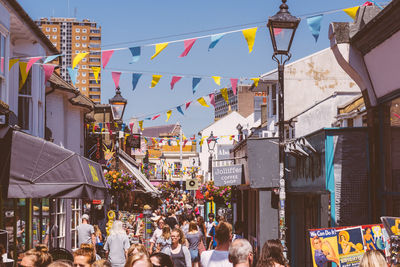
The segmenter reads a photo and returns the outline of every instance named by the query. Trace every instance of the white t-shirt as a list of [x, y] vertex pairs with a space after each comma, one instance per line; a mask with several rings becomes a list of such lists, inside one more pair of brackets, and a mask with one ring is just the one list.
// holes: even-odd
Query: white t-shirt
[[211, 237], [209, 234], [209, 233], [211, 230], [214, 224], [214, 222], [206, 222], [206, 232], [207, 230], [206, 235], [207, 237]]
[[157, 239], [162, 235], [162, 229], [161, 229], [157, 227], [153, 234], [152, 238], [150, 240], [151, 243], [156, 243]]
[[233, 267], [232, 263], [230, 263], [228, 257], [229, 253], [230, 252], [226, 251], [208, 250], [210, 251], [205, 251], [201, 253], [201, 255], [200, 262], [202, 267]]

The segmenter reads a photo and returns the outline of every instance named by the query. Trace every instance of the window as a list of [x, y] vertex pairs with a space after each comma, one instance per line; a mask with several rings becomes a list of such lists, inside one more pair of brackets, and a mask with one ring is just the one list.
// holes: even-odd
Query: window
[[50, 35], [46, 35], [47, 38], [50, 39]]
[[82, 62], [86, 62], [87, 60], [88, 59], [84, 58], [83, 57]]
[[53, 34], [52, 39], [57, 39], [57, 35], [54, 35]]
[[87, 37], [86, 36], [82, 36], [82, 40], [87, 40]]
[[56, 47], [57, 46], [57, 42], [55, 42], [52, 44]]
[[101, 39], [101, 37], [90, 37], [90, 40], [100, 41]]
[[56, 228], [54, 229], [58, 229], [57, 234], [55, 238], [57, 247], [65, 247], [66, 227], [65, 223], [66, 221], [66, 215], [65, 202], [68, 200], [62, 199], [58, 199], [54, 201], [56, 202], [55, 224]]
[[75, 36], [76, 40], [80, 40], [80, 36]]
[[82, 91], [86, 91], [86, 87], [82, 87], [82, 89], [81, 87]]
[[48, 27], [46, 27], [46, 31], [49, 32], [50, 30], [50, 28]]
[[85, 84], [86, 82], [86, 80], [82, 80], [82, 83]]
[[75, 43], [76, 48], [77, 47], [80, 47], [80, 43]]
[[24, 84], [22, 86], [22, 76], [20, 72], [19, 75], [19, 80], [20, 88], [18, 98], [18, 123], [21, 128], [25, 130], [30, 130], [32, 117], [32, 94], [31, 90], [32, 86], [32, 69], [28, 74], [28, 75]]
[[57, 32], [57, 28], [53, 28], [53, 30], [52, 28], [53, 32]]
[[87, 44], [83, 43], [82, 46], [83, 47], [87, 47]]
[[76, 83], [80, 83], [80, 79], [79, 81], [77, 78]]
[[89, 62], [100, 62], [100, 58], [89, 58]]
[[76, 28], [76, 33], [79, 33], [80, 32], [80, 28]]
[[73, 249], [78, 248], [78, 236], [77, 227], [80, 223], [81, 222], [82, 204], [81, 200], [77, 199], [73, 199], [72, 202], [72, 209], [71, 228], [71, 234], [72, 238], [71, 243], [71, 248]]
[[91, 48], [100, 48], [100, 44], [92, 44], [92, 43], [88, 46]]
[[100, 33], [100, 30], [90, 30], [90, 33]]
[[84, 77], [86, 77], [87, 74], [85, 73], [87, 72], [83, 72], [82, 75]]
[[82, 69], [87, 69], [87, 65], [82, 65]]
[[93, 88], [91, 87], [88, 89], [92, 92], [100, 92], [100, 88]]
[[100, 99], [100, 95], [90, 95], [88, 96], [92, 99]]
[[174, 162], [174, 171], [173, 176], [180, 176], [181, 167], [181, 163], [179, 162]]
[[80, 53], [80, 50], [76, 50], [75, 53], [78, 54]]
[[277, 88], [276, 84], [273, 84], [271, 90], [271, 115], [276, 115], [277, 113]]
[[[88, 31], [86, 29], [82, 29], [82, 32], [85, 33]], [[85, 37], [85, 39], [86, 39], [86, 38]]]

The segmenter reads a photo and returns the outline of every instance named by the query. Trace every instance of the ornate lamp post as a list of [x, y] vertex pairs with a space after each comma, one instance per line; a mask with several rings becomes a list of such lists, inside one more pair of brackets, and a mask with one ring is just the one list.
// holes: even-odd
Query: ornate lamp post
[[285, 205], [286, 196], [285, 187], [285, 157], [284, 152], [285, 132], [284, 109], [284, 68], [285, 64], [291, 57], [290, 50], [294, 36], [301, 18], [293, 17], [288, 10], [287, 0], [282, 0], [282, 4], [280, 6], [280, 10], [273, 16], [269, 18], [267, 26], [269, 29], [270, 34], [274, 51], [272, 58], [278, 63], [279, 90], [278, 99], [279, 113], [278, 117], [279, 131], [279, 154], [280, 176], [280, 189], [279, 191], [280, 205], [279, 209], [280, 239], [284, 248], [285, 254], [287, 254], [286, 239]]
[[160, 157], [160, 158], [162, 169], [162, 174], [161, 172], [162, 179], [163, 181], [165, 177], [164, 174], [164, 166], [166, 159], [165, 155], [164, 154], [163, 152], [161, 156]]
[[[118, 172], [119, 166], [119, 150], [120, 126], [122, 123], [122, 119], [124, 114], [125, 108], [127, 104], [127, 100], [122, 97], [121, 94], [120, 89], [121, 88], [117, 87], [115, 96], [109, 100], [109, 104], [111, 105], [111, 109], [113, 117], [113, 121], [117, 123], [118, 126], [116, 130], [118, 131], [117, 137], [116, 140], [116, 169]], [[119, 208], [119, 196], [117, 191], [117, 199], [116, 216], [118, 220]]]
[[[212, 130], [211, 133], [209, 137], [207, 139], [208, 150], [210, 154], [209, 159], [209, 164], [208, 169], [210, 174], [210, 178], [213, 178], [212, 177], [212, 168], [213, 154], [215, 147], [217, 139], [214, 136]], [[211, 180], [213, 179], [209, 179]]]

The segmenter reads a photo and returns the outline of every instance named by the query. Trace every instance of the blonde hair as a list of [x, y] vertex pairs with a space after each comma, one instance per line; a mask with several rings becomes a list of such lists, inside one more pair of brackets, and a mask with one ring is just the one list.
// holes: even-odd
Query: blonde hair
[[386, 261], [384, 257], [379, 251], [374, 250], [370, 250], [366, 252], [361, 259], [359, 267], [386, 267], [387, 265]]
[[183, 232], [180, 228], [176, 228], [171, 231], [173, 232], [177, 232], [179, 235], [179, 244], [185, 244], [186, 241], [185, 236]]
[[102, 259], [100, 260], [95, 261], [92, 265], [92, 267], [112, 267], [111, 263], [108, 260]]
[[141, 260], [144, 260], [146, 265], [145, 267], [152, 267], [152, 264], [149, 258], [148, 254], [145, 254], [140, 252], [135, 254], [129, 255], [127, 259], [124, 267], [131, 267], [137, 262]]
[[34, 258], [33, 261], [35, 267], [45, 267], [49, 265], [52, 261], [52, 257], [48, 250], [47, 246], [42, 244], [38, 244], [40, 245], [36, 245], [35, 248], [31, 249], [24, 253], [24, 257], [32, 257]]
[[169, 225], [165, 225], [163, 228], [162, 233], [162, 237], [166, 240], [170, 238], [171, 234], [170, 226]]
[[76, 250], [73, 254], [74, 257], [78, 256], [82, 256], [87, 257], [89, 265], [95, 262], [96, 261], [96, 257], [93, 245], [91, 244], [87, 244], [83, 243], [78, 250]]
[[[131, 256], [135, 255], [136, 254], [145, 254], [148, 258], [149, 256], [148, 252], [147, 250], [143, 244], [132, 244], [128, 250], [128, 257]], [[137, 250], [137, 253], [134, 253], [135, 249]]]

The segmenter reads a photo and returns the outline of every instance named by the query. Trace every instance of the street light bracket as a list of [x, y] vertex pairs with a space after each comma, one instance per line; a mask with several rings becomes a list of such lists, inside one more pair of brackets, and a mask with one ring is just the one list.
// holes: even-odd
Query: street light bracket
[[[274, 61], [278, 63], [278, 66], [283, 66], [290, 60], [292, 55], [290, 54], [292, 53], [288, 52], [285, 54], [274, 52], [272, 58]], [[283, 57], [286, 56], [285, 58]], [[281, 57], [278, 57], [279, 56]]]

